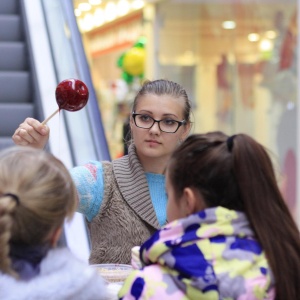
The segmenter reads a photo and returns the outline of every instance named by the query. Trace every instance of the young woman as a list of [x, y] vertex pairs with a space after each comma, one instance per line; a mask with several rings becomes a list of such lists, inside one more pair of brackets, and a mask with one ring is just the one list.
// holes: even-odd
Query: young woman
[[57, 248], [56, 244], [60, 235], [65, 218], [71, 219], [75, 210], [78, 199], [76, 189], [68, 171], [62, 163], [51, 155], [41, 150], [21, 147], [14, 147], [0, 152], [0, 299], [13, 300], [66, 299], [86, 300], [107, 299], [107, 290], [103, 279], [90, 266], [74, 257], [67, 248]]
[[156, 233], [141, 246], [140, 255], [143, 268], [132, 273], [123, 286], [119, 294], [119, 299], [162, 299], [166, 300], [193, 299], [275, 299], [279, 300], [298, 299], [300, 294], [300, 238], [299, 231], [279, 191], [271, 161], [265, 149], [250, 137], [242, 134], [229, 137], [219, 132], [200, 135], [192, 135], [177, 148], [168, 163], [166, 175], [166, 187], [168, 195], [167, 215], [169, 223]]
[[[90, 230], [92, 249], [89, 263], [124, 263], [129, 264], [131, 259], [131, 248], [140, 245], [158, 229], [166, 223], [166, 210], [167, 198], [165, 192], [165, 180], [164, 171], [168, 160], [172, 152], [187, 136], [190, 130], [190, 103], [186, 92], [179, 84], [166, 80], [147, 81], [141, 88], [135, 98], [130, 119], [132, 142], [130, 146], [128, 155], [110, 162], [92, 161], [84, 166], [74, 168], [71, 173], [79, 194], [80, 201], [78, 211], [83, 213], [86, 217]], [[49, 137], [49, 128], [34, 119], [26, 119], [15, 132], [13, 139], [17, 145], [29, 145], [39, 148], [43, 148]]]

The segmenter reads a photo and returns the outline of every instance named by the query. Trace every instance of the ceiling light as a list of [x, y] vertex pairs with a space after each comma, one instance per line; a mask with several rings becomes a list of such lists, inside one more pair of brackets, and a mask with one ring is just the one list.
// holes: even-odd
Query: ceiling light
[[119, 16], [123, 16], [127, 14], [129, 12], [130, 8], [129, 2], [126, 0], [120, 0], [117, 5], [117, 9], [118, 13]]
[[79, 9], [74, 9], [74, 13], [76, 17], [79, 17], [81, 14], [81, 10]]
[[222, 27], [225, 29], [232, 29], [236, 28], [236, 24], [235, 22], [231, 20], [226, 20], [228, 21], [224, 21], [222, 24]]
[[107, 3], [107, 4], [105, 8], [105, 17], [106, 21], [109, 21], [107, 22], [114, 20], [116, 17], [116, 7], [115, 3], [111, 2]]
[[250, 33], [248, 36], [248, 40], [251, 42], [256, 42], [260, 39], [260, 35], [257, 33]]
[[93, 18], [93, 22], [96, 27], [103, 25], [105, 21], [105, 15], [103, 9], [99, 8], [98, 7], [95, 11]]
[[89, 3], [92, 5], [98, 5], [102, 3], [102, 1], [100, 0], [89, 0]]
[[273, 39], [277, 37], [277, 33], [275, 31], [271, 30], [267, 31], [265, 33], [266, 38], [271, 39]]
[[82, 11], [89, 11], [91, 9], [91, 5], [89, 3], [83, 2], [85, 3], [81, 3], [78, 5], [78, 9], [80, 9]]
[[93, 15], [91, 13], [87, 13], [83, 19], [84, 21], [84, 29], [87, 31], [91, 30], [91, 28], [92, 30], [94, 26], [94, 22]]
[[132, 8], [134, 9], [138, 9], [142, 8], [145, 4], [143, 0], [134, 0], [131, 5]]
[[261, 51], [269, 51], [273, 49], [273, 45], [272, 41], [271, 41], [268, 39], [264, 39], [260, 42], [259, 47]]

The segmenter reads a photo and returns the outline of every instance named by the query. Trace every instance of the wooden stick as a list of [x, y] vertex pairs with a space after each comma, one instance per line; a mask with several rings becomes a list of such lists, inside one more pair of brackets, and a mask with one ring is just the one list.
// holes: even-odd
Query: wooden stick
[[42, 122], [42, 125], [45, 125], [52, 117], [58, 113], [60, 109], [59, 108], [47, 118]]

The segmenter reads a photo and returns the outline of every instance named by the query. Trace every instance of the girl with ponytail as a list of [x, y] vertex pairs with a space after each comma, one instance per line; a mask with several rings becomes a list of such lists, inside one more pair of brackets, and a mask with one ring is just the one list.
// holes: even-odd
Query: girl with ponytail
[[300, 237], [298, 228], [289, 211], [278, 187], [275, 174], [270, 157], [264, 147], [246, 134], [239, 134], [229, 137], [219, 131], [206, 134], [191, 135], [176, 149], [168, 163], [166, 173], [166, 188], [168, 196], [167, 214], [169, 223], [143, 244], [140, 250], [140, 256], [143, 268], [134, 272], [126, 281], [119, 295], [121, 299], [129, 299], [134, 295], [136, 299], [149, 299], [147, 295], [152, 295], [151, 299], [263, 299], [289, 300], [298, 299], [300, 294]]

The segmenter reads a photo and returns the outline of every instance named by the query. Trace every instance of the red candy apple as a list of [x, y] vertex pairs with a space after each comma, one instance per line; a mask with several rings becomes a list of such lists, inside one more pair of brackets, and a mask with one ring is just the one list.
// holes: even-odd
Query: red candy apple
[[87, 103], [89, 96], [89, 92], [87, 86], [81, 81], [77, 79], [66, 79], [59, 83], [56, 89], [55, 93], [56, 99], [59, 109], [63, 109], [69, 111], [77, 111], [83, 108]]
[[83, 108], [87, 104], [89, 93], [87, 86], [81, 81], [77, 79], [66, 79], [59, 83], [56, 89], [55, 94], [57, 103], [59, 108], [41, 123], [44, 125], [55, 115], [62, 109], [69, 111], [77, 111]]

